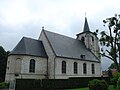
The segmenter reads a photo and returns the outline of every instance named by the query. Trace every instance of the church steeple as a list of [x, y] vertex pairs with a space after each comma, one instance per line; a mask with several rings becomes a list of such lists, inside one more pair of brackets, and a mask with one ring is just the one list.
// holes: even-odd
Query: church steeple
[[83, 32], [90, 32], [89, 25], [88, 24], [87, 17], [85, 17], [85, 20]]
[[85, 15], [85, 20], [84, 25], [83, 32], [82, 32], [78, 34], [77, 35], [77, 39], [81, 41], [85, 44], [86, 48], [89, 48], [87, 49], [91, 50], [91, 52], [93, 52], [95, 56], [99, 58], [99, 46], [98, 42], [99, 42], [98, 38], [91, 32], [88, 24], [87, 18]]

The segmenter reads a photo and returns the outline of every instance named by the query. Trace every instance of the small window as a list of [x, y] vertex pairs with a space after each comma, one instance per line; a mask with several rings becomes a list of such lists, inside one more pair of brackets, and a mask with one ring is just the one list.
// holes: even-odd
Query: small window
[[77, 74], [77, 62], [74, 62], [74, 74]]
[[92, 35], [92, 42], [94, 42], [94, 37]]
[[66, 72], [66, 61], [62, 61], [62, 73], [65, 74]]
[[31, 58], [29, 68], [29, 72], [35, 72], [35, 61], [36, 60], [32, 59]]
[[91, 64], [92, 74], [95, 74], [95, 68], [94, 64]]
[[83, 74], [87, 74], [87, 67], [86, 63], [83, 63]]
[[81, 58], [84, 59], [85, 59], [85, 55], [81, 55]]
[[84, 43], [85, 40], [83, 36], [81, 37], [81, 41], [83, 41]]

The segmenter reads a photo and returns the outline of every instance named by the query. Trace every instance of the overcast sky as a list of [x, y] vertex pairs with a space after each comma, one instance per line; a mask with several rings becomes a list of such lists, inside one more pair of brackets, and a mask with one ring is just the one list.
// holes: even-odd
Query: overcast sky
[[[95, 31], [97, 29], [101, 30], [105, 30], [108, 28], [103, 27], [103, 25], [102, 20], [108, 17], [114, 16], [116, 14], [114, 13], [120, 14], [120, 0], [0, 0], [0, 46], [3, 46], [5, 50], [9, 50], [11, 51], [20, 40], [23, 36], [26, 37], [35, 38], [33, 39], [38, 39], [39, 36], [41, 31], [42, 26], [44, 26], [46, 30], [52, 31], [58, 33], [71, 37], [76, 38], [76, 34], [82, 32], [84, 23], [85, 15], [85, 11], [88, 20], [89, 26], [91, 31]], [[106, 59], [102, 59], [102, 67], [104, 70], [109, 66], [111, 62], [110, 61]]]

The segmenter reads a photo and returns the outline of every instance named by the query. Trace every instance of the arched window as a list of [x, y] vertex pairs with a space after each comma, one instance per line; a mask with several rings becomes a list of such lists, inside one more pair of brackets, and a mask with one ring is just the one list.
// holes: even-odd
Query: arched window
[[66, 73], [66, 61], [62, 61], [62, 73]]
[[29, 68], [29, 72], [35, 72], [35, 61], [36, 60], [32, 59], [31, 58]]
[[21, 58], [17, 58], [15, 62], [15, 73], [19, 74], [20, 72], [21, 74], [21, 62], [22, 62]]
[[81, 37], [81, 41], [83, 41], [84, 43], [85, 40], [83, 36]]
[[86, 63], [83, 63], [83, 74], [87, 74], [87, 67]]
[[74, 74], [77, 74], [77, 62], [74, 62]]
[[92, 35], [92, 42], [94, 42], [94, 37]]
[[93, 64], [91, 64], [92, 74], [95, 74], [95, 65]]

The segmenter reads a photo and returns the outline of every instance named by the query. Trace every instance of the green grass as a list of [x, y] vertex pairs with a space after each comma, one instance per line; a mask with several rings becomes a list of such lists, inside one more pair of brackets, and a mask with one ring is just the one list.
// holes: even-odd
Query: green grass
[[89, 90], [89, 88], [85, 87], [87, 88], [83, 88], [73, 89], [66, 89], [69, 90]]

